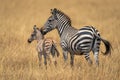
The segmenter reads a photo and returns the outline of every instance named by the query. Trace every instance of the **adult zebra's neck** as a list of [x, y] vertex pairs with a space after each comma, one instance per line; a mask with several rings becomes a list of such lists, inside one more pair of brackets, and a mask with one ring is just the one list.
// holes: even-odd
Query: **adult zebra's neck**
[[69, 28], [72, 27], [67, 23], [69, 22], [61, 22], [63, 23], [59, 23], [57, 27], [58, 32], [60, 36]]

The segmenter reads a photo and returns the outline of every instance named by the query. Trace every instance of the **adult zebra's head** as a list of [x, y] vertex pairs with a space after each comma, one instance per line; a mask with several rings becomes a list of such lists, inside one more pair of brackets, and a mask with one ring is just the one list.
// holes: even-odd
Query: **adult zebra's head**
[[42, 33], [43, 35], [52, 30], [56, 28], [57, 26], [56, 18], [55, 20], [53, 16], [50, 16], [42, 28], [43, 30], [42, 29], [43, 32]]
[[61, 11], [55, 8], [53, 9], [51, 9], [51, 15], [47, 20], [42, 29], [43, 29], [43, 34], [47, 34], [46, 33], [51, 31], [52, 30], [56, 28], [58, 29], [60, 26], [65, 25], [63, 24], [67, 22], [67, 24], [71, 26], [71, 21], [69, 17]]

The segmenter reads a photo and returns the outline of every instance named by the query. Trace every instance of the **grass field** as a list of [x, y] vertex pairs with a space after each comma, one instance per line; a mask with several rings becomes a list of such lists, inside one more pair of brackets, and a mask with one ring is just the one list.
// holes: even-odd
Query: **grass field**
[[[61, 0], [10, 0], [0, 0], [0, 80], [120, 80], [120, 0], [67, 0], [69, 1]], [[75, 62], [74, 69], [71, 69], [70, 64], [69, 66], [69, 61], [68, 59], [68, 64], [64, 69], [64, 63], [62, 55], [62, 51], [60, 46], [59, 43], [60, 40], [57, 31], [55, 30], [46, 35], [46, 37], [51, 37], [59, 42], [58, 43], [57, 45], [60, 52], [60, 57], [56, 60], [58, 60], [58, 64], [56, 69], [53, 65], [49, 65], [47, 71], [44, 67], [44, 65], [43, 64], [41, 69], [38, 65], [38, 59], [36, 49], [36, 42], [31, 43], [33, 44], [28, 44], [27, 41], [28, 37], [29, 37], [35, 23], [38, 27], [42, 27], [47, 19], [50, 15], [50, 9], [54, 8], [57, 8], [63, 11], [64, 12], [71, 18], [73, 26], [79, 29], [83, 26], [88, 25], [92, 25], [94, 26], [100, 31], [102, 38], [106, 39], [110, 41], [113, 47], [112, 55], [110, 56], [104, 56], [101, 52], [99, 56], [100, 60], [100, 65], [97, 69], [94, 63], [92, 66], [88, 66], [87, 62], [85, 61], [84, 56], [75, 56]], [[103, 51], [105, 50], [103, 45], [102, 43], [101, 50], [99, 51]], [[92, 60], [94, 61], [93, 55], [91, 53]]]

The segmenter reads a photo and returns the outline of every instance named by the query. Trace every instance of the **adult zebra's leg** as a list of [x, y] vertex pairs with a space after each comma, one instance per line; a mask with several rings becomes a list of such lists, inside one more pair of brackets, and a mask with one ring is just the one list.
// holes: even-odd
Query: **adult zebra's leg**
[[70, 55], [71, 61], [70, 59], [71, 68], [74, 64], [74, 54], [72, 53], [70, 53]]
[[68, 65], [67, 61], [68, 57], [68, 51], [63, 50], [63, 54], [64, 62], [64, 68]]
[[63, 52], [64, 62], [66, 62], [68, 58], [68, 51], [63, 50]]
[[90, 58], [89, 53], [85, 53], [85, 59], [87, 60], [88, 64], [92, 65], [90, 64], [92, 64], [92, 60]]
[[92, 51], [93, 51], [93, 53], [96, 65], [99, 66], [99, 52], [101, 40], [98, 38], [96, 38]]
[[98, 55], [99, 57], [99, 52], [97, 51], [93, 51], [94, 56], [96, 65], [99, 66], [99, 58]]
[[42, 57], [42, 53], [40, 52], [38, 52], [39, 64], [40, 67], [41, 65]]

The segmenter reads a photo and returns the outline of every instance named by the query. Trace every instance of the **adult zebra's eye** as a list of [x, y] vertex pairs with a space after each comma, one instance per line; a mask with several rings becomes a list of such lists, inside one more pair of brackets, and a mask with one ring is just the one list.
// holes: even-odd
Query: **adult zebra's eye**
[[49, 20], [50, 23], [52, 20]]
[[51, 22], [51, 20], [48, 21]]
[[35, 36], [33, 34], [30, 36]]

